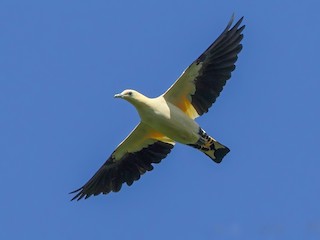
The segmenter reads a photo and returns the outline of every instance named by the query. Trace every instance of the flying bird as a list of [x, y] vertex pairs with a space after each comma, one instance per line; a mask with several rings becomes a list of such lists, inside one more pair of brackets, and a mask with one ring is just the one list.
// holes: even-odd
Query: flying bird
[[163, 94], [155, 98], [149, 98], [138, 92], [130, 89], [114, 96], [125, 100], [132, 104], [138, 111], [141, 121], [134, 129], [118, 146], [111, 155], [89, 181], [80, 188], [70, 193], [77, 194], [72, 198], [77, 200], [111, 192], [118, 192], [124, 183], [130, 186], [146, 172], [153, 169], [153, 164], [158, 163], [169, 154], [176, 142], [191, 146], [201, 151], [215, 162], [220, 163], [224, 157], [230, 150], [205, 132], [195, 121], [196, 118], [206, 113], [219, 95], [235, 67], [235, 63], [242, 48], [241, 42], [245, 25], [240, 26], [242, 21], [243, 17], [232, 27], [234, 16], [233, 14], [226, 28], [216, 40], [188, 67], [171, 87]]

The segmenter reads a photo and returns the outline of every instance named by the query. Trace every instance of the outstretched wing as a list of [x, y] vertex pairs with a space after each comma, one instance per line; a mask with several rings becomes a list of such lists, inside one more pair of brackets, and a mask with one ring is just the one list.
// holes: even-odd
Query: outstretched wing
[[218, 38], [211, 44], [207, 50], [186, 69], [178, 79], [163, 95], [164, 98], [178, 107], [193, 119], [206, 113], [219, 95], [227, 81], [231, 77], [231, 73], [235, 68], [235, 63], [242, 48], [240, 43], [243, 38], [242, 32], [245, 27], [244, 25], [240, 27], [243, 17], [231, 28], [234, 19], [233, 15], [226, 28]]
[[152, 163], [158, 163], [169, 154], [175, 143], [170, 139], [141, 122], [116, 149], [108, 159], [88, 182], [80, 188], [70, 193], [76, 193], [72, 200], [76, 199], [80, 201], [83, 197], [87, 198], [92, 195], [107, 194], [112, 191], [117, 193], [121, 188], [122, 184], [126, 182], [130, 186], [135, 181], [139, 179], [142, 174], [153, 169]]

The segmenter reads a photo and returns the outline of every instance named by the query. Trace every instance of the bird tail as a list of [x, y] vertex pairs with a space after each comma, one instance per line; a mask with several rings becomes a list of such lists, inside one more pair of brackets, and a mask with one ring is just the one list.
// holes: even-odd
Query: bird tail
[[200, 136], [201, 136], [196, 144], [188, 144], [191, 146], [198, 149], [204, 153], [209, 157], [216, 163], [220, 163], [224, 157], [229, 151], [230, 153], [230, 149], [219, 142], [215, 140], [215, 139], [208, 135], [206, 133], [204, 130], [200, 129], [200, 133], [199, 131]]
[[212, 141], [209, 146], [209, 149], [201, 149], [201, 151], [211, 158], [211, 159], [217, 163], [220, 163], [224, 157], [230, 150], [229, 148], [223, 145], [217, 141], [210, 137], [212, 140]]

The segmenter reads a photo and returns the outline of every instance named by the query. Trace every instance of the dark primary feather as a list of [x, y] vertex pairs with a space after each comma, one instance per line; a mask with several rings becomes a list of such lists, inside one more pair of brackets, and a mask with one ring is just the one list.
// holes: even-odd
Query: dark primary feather
[[242, 50], [242, 46], [240, 43], [243, 38], [242, 32], [246, 25], [239, 27], [243, 19], [243, 17], [231, 28], [234, 19], [233, 15], [226, 28], [213, 44], [212, 43], [209, 47], [195, 62], [197, 64], [203, 63], [198, 76], [195, 80], [196, 91], [191, 97], [192, 101], [191, 102], [199, 115], [206, 113], [219, 95], [227, 81], [231, 77], [231, 73], [235, 68], [235, 63], [238, 57], [238, 53]]
[[71, 194], [76, 193], [72, 200], [79, 200], [84, 197], [85, 199], [93, 195], [98, 195], [102, 193], [107, 194], [112, 191], [117, 193], [121, 188], [122, 184], [126, 182], [130, 186], [135, 181], [139, 179], [142, 174], [153, 169], [152, 163], [158, 163], [169, 154], [174, 145], [164, 142], [158, 141], [142, 149], [138, 152], [132, 153], [128, 153], [119, 160], [115, 161], [111, 154], [110, 158], [101, 166], [101, 167], [91, 179], [83, 186], [75, 191], [71, 192]]

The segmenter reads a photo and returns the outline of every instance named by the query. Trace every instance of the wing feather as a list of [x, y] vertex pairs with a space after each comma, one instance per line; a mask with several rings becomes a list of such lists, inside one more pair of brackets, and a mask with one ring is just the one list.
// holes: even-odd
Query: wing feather
[[76, 193], [72, 200], [85, 198], [85, 199], [93, 195], [106, 194], [110, 192], [119, 192], [123, 183], [127, 183], [128, 186], [132, 186], [133, 182], [138, 180], [144, 173], [153, 169], [152, 163], [158, 163], [169, 154], [174, 145], [174, 141], [159, 133], [142, 123], [141, 122], [117, 148], [89, 181], [80, 188], [70, 193]]
[[164, 98], [178, 107], [193, 119], [207, 112], [210, 107], [216, 100], [235, 68], [235, 63], [238, 59], [238, 55], [242, 49], [241, 40], [244, 38], [242, 32], [245, 27], [244, 25], [240, 27], [243, 17], [231, 28], [234, 19], [233, 15], [227, 26], [220, 36], [209, 46], [207, 50], [198, 57], [182, 74], [178, 79], [163, 95]]

